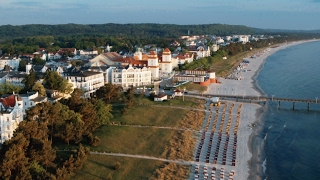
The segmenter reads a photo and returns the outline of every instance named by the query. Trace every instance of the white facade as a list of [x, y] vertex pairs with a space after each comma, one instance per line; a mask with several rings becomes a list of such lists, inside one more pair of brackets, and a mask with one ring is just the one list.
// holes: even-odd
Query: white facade
[[163, 51], [162, 56], [162, 62], [160, 64], [160, 68], [162, 73], [167, 73], [167, 74], [172, 72], [173, 68], [172, 63], [171, 51], [167, 48]]
[[129, 65], [130, 66], [126, 69], [112, 69], [112, 84], [114, 84], [122, 86], [124, 88], [128, 88], [132, 86], [134, 87], [138, 86], [149, 85], [151, 84], [151, 71], [146, 68], [147, 67], [140, 68], [136, 68]]
[[159, 60], [157, 54], [156, 55], [155, 51], [151, 51], [149, 55], [148, 56], [148, 65], [150, 72], [151, 70], [151, 75], [153, 79], [159, 79]]
[[26, 74], [22, 74], [14, 72], [9, 72], [7, 76], [6, 77], [6, 83], [9, 83], [15, 86], [17, 86], [24, 87], [24, 83], [21, 82], [25, 79], [26, 75], [27, 76]]
[[77, 88], [82, 89], [83, 93], [84, 93], [84, 97], [90, 97], [91, 94], [101, 87], [104, 86], [104, 77], [102, 72], [84, 71], [85, 72], [75, 73], [69, 73], [65, 74], [66, 79], [70, 81], [69, 82], [73, 84], [73, 88]]
[[0, 117], [0, 144], [1, 144], [13, 137], [13, 133], [18, 126], [18, 125], [23, 119], [22, 111], [23, 109], [23, 104], [21, 99], [17, 99], [19, 98], [13, 94], [13, 95], [10, 96], [6, 98], [1, 98], [0, 101], [0, 112], [1, 110]]
[[5, 58], [1, 58], [0, 61], [0, 70], [4, 68], [6, 65], [9, 66], [13, 69], [18, 69], [19, 65], [19, 64], [21, 60], [20, 58], [15, 58], [3, 57]]
[[249, 37], [246, 35], [240, 35], [238, 41], [243, 43], [244, 44], [248, 42], [249, 42]]
[[20, 94], [21, 100], [22, 98], [23, 105], [23, 109], [22, 114], [25, 115], [27, 110], [32, 107], [39, 103], [46, 102], [47, 102], [47, 97], [41, 96], [39, 96], [38, 92], [27, 92], [27, 94]]

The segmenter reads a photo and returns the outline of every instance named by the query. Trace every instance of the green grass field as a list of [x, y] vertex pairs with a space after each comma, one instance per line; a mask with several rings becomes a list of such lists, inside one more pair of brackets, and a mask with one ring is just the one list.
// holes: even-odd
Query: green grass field
[[[90, 155], [85, 164], [84, 167], [73, 176], [72, 179], [83, 180], [98, 180], [107, 179], [111, 176], [113, 180], [133, 180], [148, 179], [152, 176], [156, 169], [164, 164], [163, 162], [159, 161], [143, 159], [132, 158], [126, 157], [119, 157], [99, 155]], [[115, 171], [114, 166], [118, 161], [121, 165], [120, 169], [116, 170]]]
[[[162, 129], [150, 127], [139, 127], [110, 125], [106, 125], [99, 128], [94, 134], [100, 138], [100, 144], [96, 147], [90, 147], [91, 151], [107, 152], [150, 156], [155, 157], [166, 158], [167, 155], [165, 149], [169, 147], [170, 141], [176, 133], [176, 130], [168, 129]], [[138, 125], [159, 126], [178, 127], [182, 120], [190, 109], [183, 109], [171, 108], [175, 106], [182, 107], [199, 107], [199, 100], [192, 98], [185, 97], [185, 102], [181, 98], [165, 102], [153, 102], [146, 98], [137, 98], [137, 105], [128, 110], [126, 114], [121, 114], [122, 104], [120, 104], [113, 106], [113, 112], [114, 118], [110, 121], [116, 123]], [[78, 171], [72, 179], [106, 179], [110, 176], [114, 179], [149, 179], [155, 171], [164, 165], [165, 163], [153, 160], [138, 159], [134, 158], [99, 155], [90, 155], [84, 167], [81, 171]], [[114, 170], [114, 166], [117, 162], [121, 163], [121, 168], [117, 171]], [[159, 105], [163, 107], [153, 106], [155, 105]]]
[[157, 157], [162, 157], [162, 152], [163, 154], [165, 148], [168, 144], [175, 131], [175, 130], [166, 129], [146, 128], [131, 127], [119, 126], [103, 126], [93, 134], [100, 138], [101, 142], [99, 146], [95, 147], [90, 147], [92, 151], [108, 152], [117, 153], [123, 153], [145, 155]]
[[159, 126], [174, 127], [178, 126], [184, 116], [189, 110], [187, 109], [183, 109], [175, 108], [175, 106], [180, 107], [197, 107], [199, 102], [193, 98], [186, 97], [184, 102], [181, 97], [179, 97], [173, 100], [162, 102], [157, 102], [151, 101], [146, 98], [140, 99], [137, 100], [137, 104], [134, 108], [128, 109], [127, 114], [121, 114], [121, 110], [125, 107], [122, 105], [113, 106], [113, 112], [114, 118], [110, 121], [119, 124], [132, 125], [155, 126]]

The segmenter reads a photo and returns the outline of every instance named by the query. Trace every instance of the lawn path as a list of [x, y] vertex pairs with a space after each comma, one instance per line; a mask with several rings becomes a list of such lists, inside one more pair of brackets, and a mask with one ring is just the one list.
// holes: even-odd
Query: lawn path
[[198, 132], [202, 132], [198, 130], [194, 130], [189, 128], [182, 128], [172, 127], [160, 126], [156, 126], [140, 125], [120, 125], [114, 124], [116, 125], [110, 125], [113, 126], [118, 126], [129, 127], [144, 128], [149, 128], [164, 129], [176, 130], [183, 131], [187, 131]]

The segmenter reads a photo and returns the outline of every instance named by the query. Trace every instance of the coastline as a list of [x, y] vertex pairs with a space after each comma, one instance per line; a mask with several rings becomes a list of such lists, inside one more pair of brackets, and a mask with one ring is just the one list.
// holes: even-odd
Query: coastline
[[[241, 117], [239, 131], [240, 142], [237, 150], [241, 156], [237, 157], [238, 164], [235, 168], [239, 179], [265, 179], [262, 165], [265, 158], [264, 155], [263, 142], [265, 137], [262, 135], [265, 115], [268, 110], [268, 103], [262, 105], [260, 104], [243, 103], [243, 108], [241, 113]], [[265, 94], [258, 84], [257, 78], [265, 62], [269, 56], [280, 50], [296, 45], [320, 40], [305, 40], [303, 41], [298, 41], [280, 44], [274, 47], [268, 47], [256, 54], [257, 58], [246, 58], [251, 61], [247, 67], [246, 66], [247, 71], [242, 73], [242, 80], [234, 80], [221, 78], [217, 79], [222, 83], [209, 85], [207, 93], [209, 94], [232, 95], [237, 95], [241, 96], [243, 95], [260, 96]], [[254, 123], [254, 127], [248, 127]]]

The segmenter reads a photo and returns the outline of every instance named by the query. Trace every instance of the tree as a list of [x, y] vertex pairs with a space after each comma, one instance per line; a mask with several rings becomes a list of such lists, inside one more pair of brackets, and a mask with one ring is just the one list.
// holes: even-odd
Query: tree
[[39, 82], [37, 80], [33, 86], [31, 90], [34, 91], [38, 92], [40, 94], [38, 95], [45, 96], [46, 96], [46, 90], [43, 85]]
[[121, 88], [119, 86], [111, 84], [107, 83], [109, 84], [107, 84], [100, 88], [96, 91], [97, 98], [102, 99], [107, 103], [110, 103], [120, 97]]
[[45, 88], [54, 90], [58, 90], [60, 92], [65, 93], [69, 93], [70, 91], [70, 86], [68, 82], [68, 81], [58, 74], [58, 72], [54, 71], [47, 71], [45, 75], [44, 76], [44, 80], [43, 84]]
[[112, 112], [112, 105], [110, 104], [105, 104], [102, 100], [98, 100], [94, 103], [94, 107], [96, 112], [98, 116], [99, 121], [99, 125], [103, 125], [109, 123], [110, 119], [114, 117], [113, 116], [111, 112]]
[[19, 62], [18, 71], [21, 71], [25, 72], [26, 70], [27, 61], [23, 59]]
[[31, 72], [31, 73], [27, 75], [25, 79], [23, 79], [22, 83], [24, 83], [25, 84], [24, 89], [24, 91], [32, 91], [32, 89], [35, 84], [35, 83], [38, 79], [36, 72]]
[[1, 157], [0, 163], [0, 167], [2, 167], [0, 170], [0, 179], [32, 179], [30, 173], [28, 169], [28, 159], [25, 154], [25, 152], [28, 146], [28, 141], [24, 136], [22, 133], [16, 133], [14, 137], [4, 143], [4, 145], [1, 150], [1, 155], [3, 155], [3, 157]]
[[45, 65], [46, 62], [37, 56], [32, 59], [32, 64], [35, 65]]
[[9, 83], [5, 82], [1, 84], [0, 85], [0, 95], [6, 94], [10, 94], [14, 92], [15, 93], [19, 93], [23, 88], [19, 86], [15, 86]]

